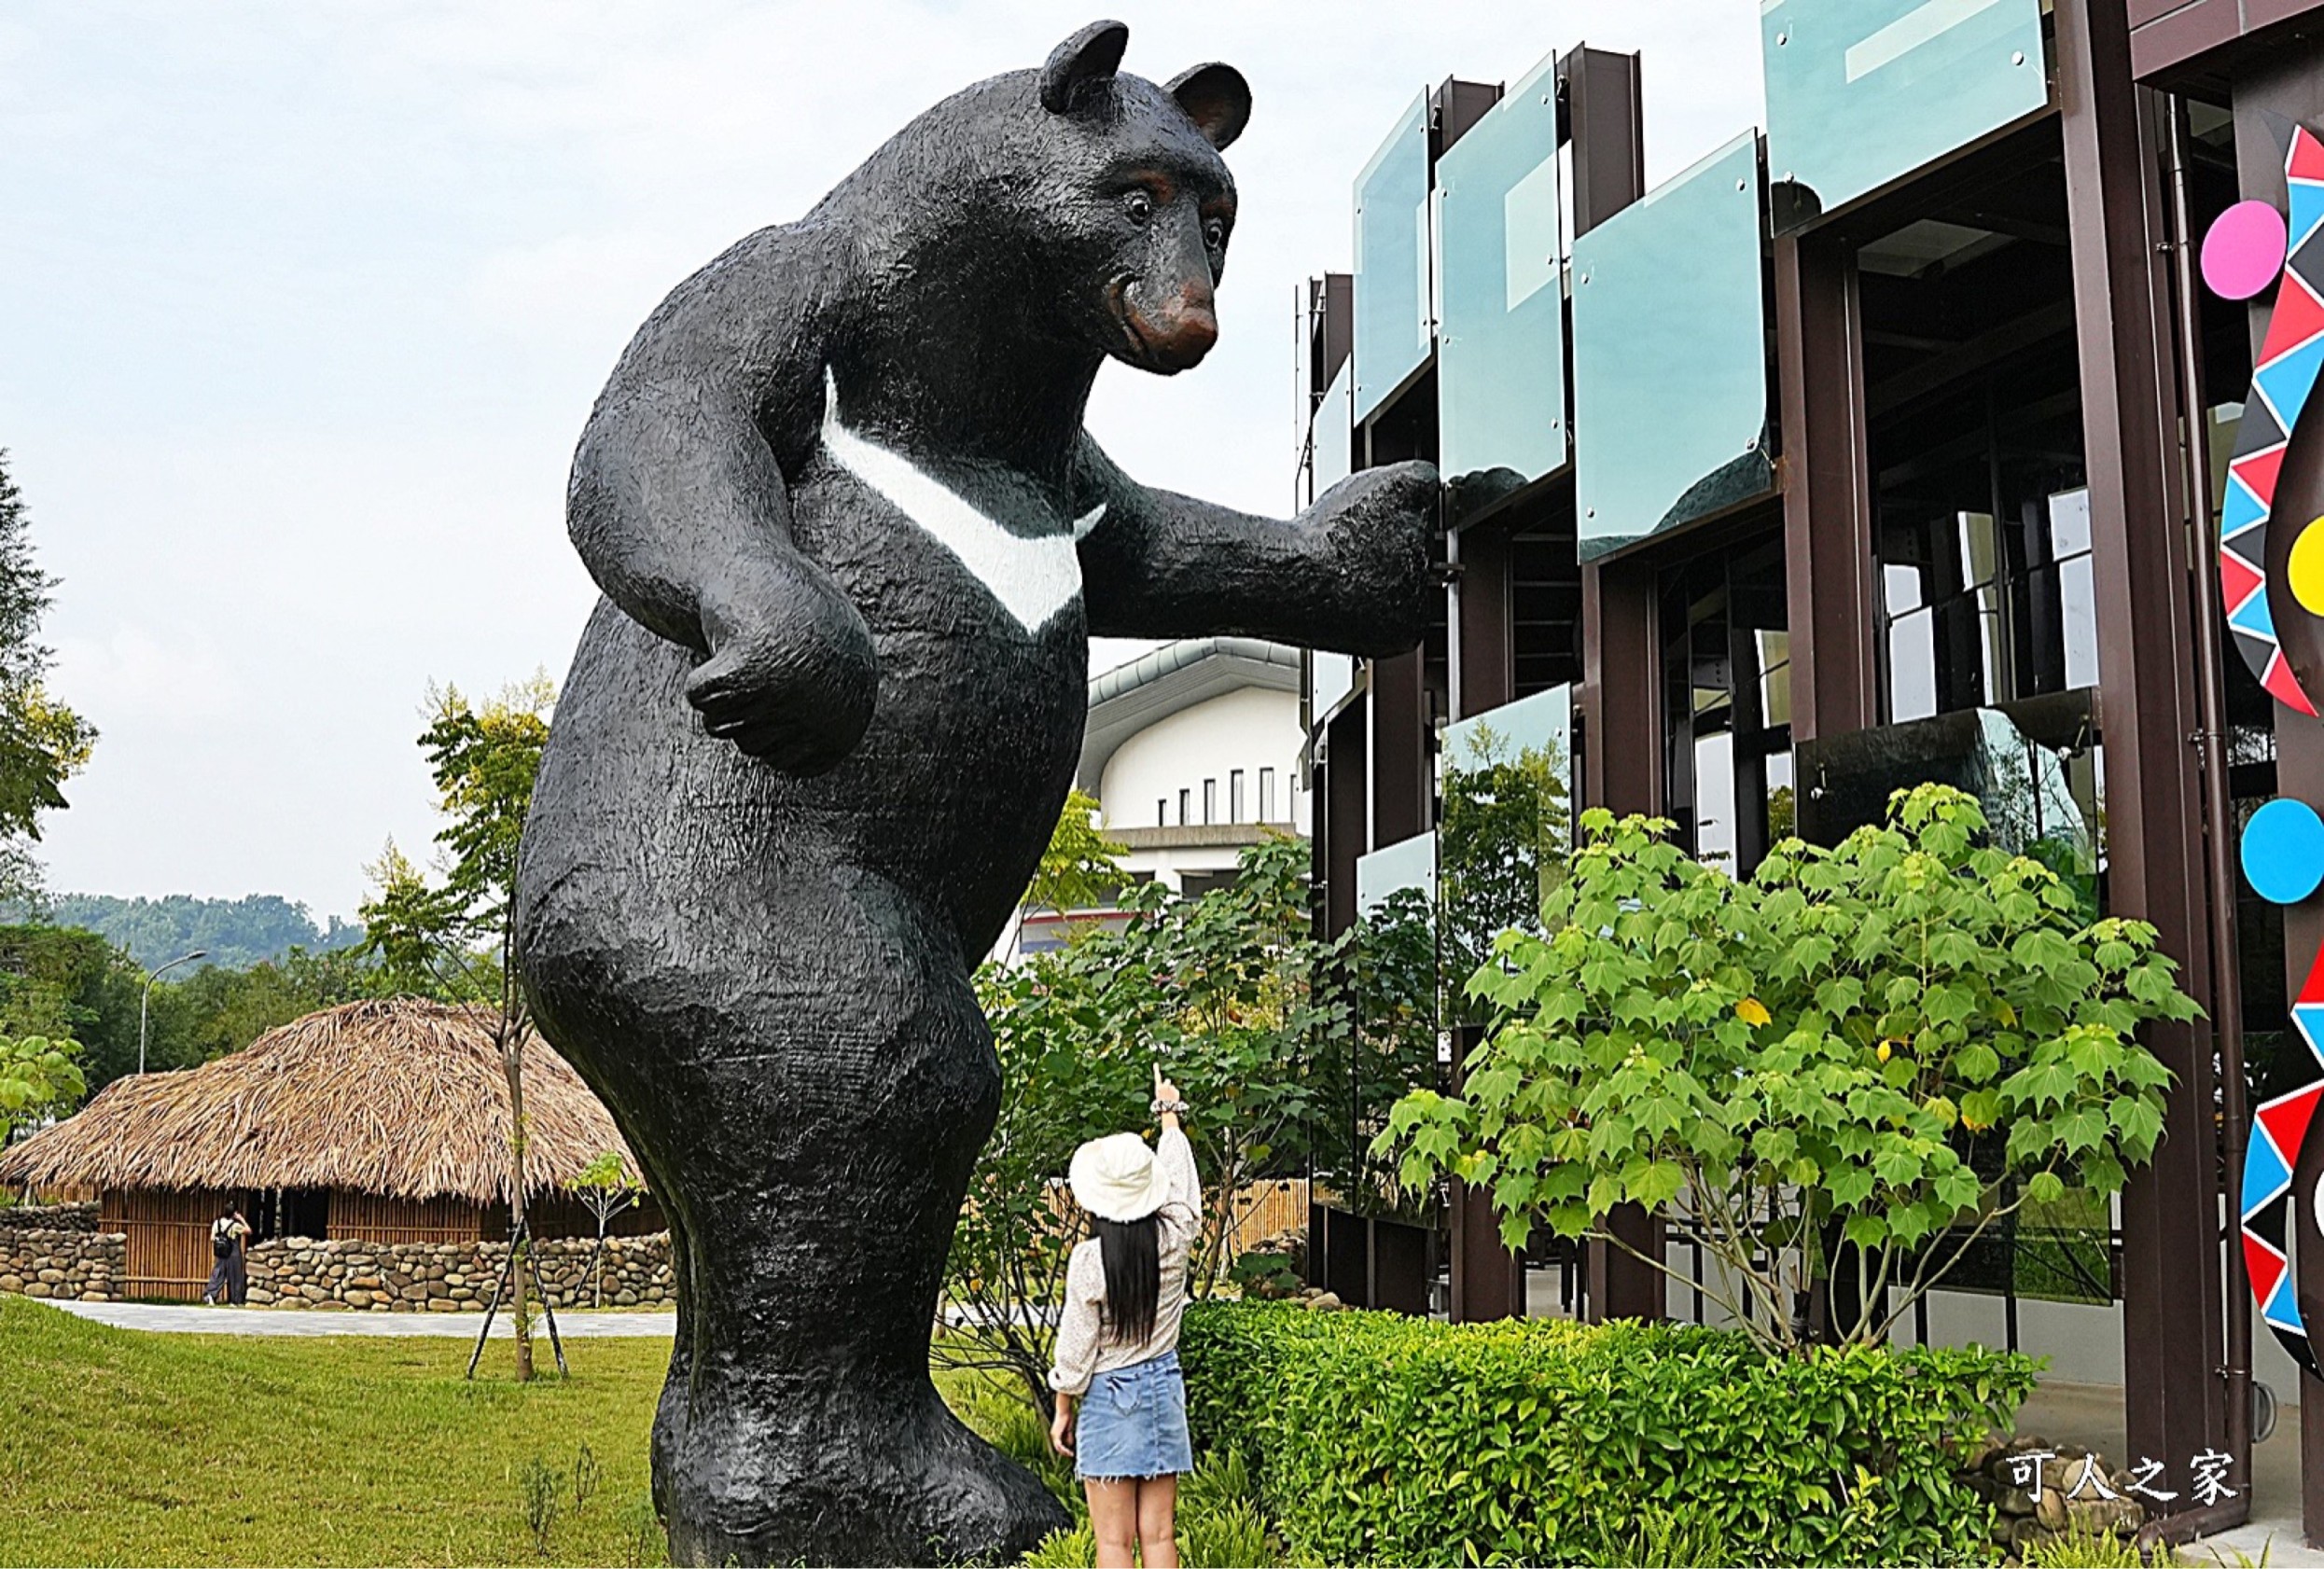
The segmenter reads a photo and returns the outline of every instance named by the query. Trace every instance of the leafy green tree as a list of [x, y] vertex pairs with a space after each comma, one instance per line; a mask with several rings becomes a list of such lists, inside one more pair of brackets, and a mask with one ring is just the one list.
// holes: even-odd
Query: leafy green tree
[[81, 1048], [68, 1037], [25, 1036], [0, 1037], [0, 1148], [8, 1143], [19, 1127], [49, 1116], [71, 1110], [85, 1091], [85, 1082], [77, 1063]]
[[29, 516], [20, 490], [7, 471], [5, 451], [0, 451], [0, 896], [21, 899], [38, 896], [38, 868], [29, 847], [39, 839], [39, 815], [67, 806], [62, 786], [86, 765], [97, 736], [92, 727], [49, 694], [44, 684], [53, 655], [39, 640], [40, 619], [50, 604], [56, 580], [37, 568], [32, 550]]
[[[0, 1035], [70, 1036], [82, 1046], [81, 1067], [90, 1092], [136, 1068], [139, 991], [144, 975], [119, 950], [95, 933], [42, 924], [0, 925]], [[161, 989], [158, 988], [152, 1059], [157, 1067], [178, 1067], [200, 1061], [177, 1015], [163, 1019]]]
[[[1279, 837], [1244, 851], [1235, 883], [1190, 901], [1150, 883], [1123, 896], [1128, 921], [1120, 931], [1095, 930], [1019, 965], [986, 965], [977, 979], [1005, 1078], [999, 1119], [976, 1169], [949, 1258], [947, 1294], [962, 1330], [939, 1341], [939, 1358], [1013, 1372], [1046, 1410], [1050, 1331], [1037, 1309], [1056, 1303], [1079, 1219], [1061, 1184], [1074, 1148], [1090, 1137], [1146, 1126], [1156, 1062], [1190, 1099], [1188, 1127], [1203, 1173], [1207, 1206], [1189, 1276], [1193, 1291], [1206, 1296], [1225, 1275], [1239, 1198], [1256, 1179], [1304, 1171], [1320, 1150], [1346, 1159], [1352, 1130], [1378, 1126], [1394, 1098], [1434, 1075], [1433, 943], [1417, 902], [1394, 907], [1395, 936], [1368, 923], [1328, 944], [1313, 937], [1305, 844]], [[1387, 1022], [1368, 1034], [1357, 1025], [1358, 1001]], [[1376, 1056], [1375, 1072], [1360, 1079], [1348, 1064]], [[1392, 1074], [1390, 1038], [1402, 1042], [1405, 1062]]]
[[196, 949], [206, 951], [208, 967], [241, 970], [269, 960], [281, 962], [296, 948], [312, 953], [361, 945], [362, 930], [335, 917], [318, 924], [304, 906], [276, 895], [251, 895], [235, 900], [175, 895], [156, 898], [60, 893], [48, 898], [41, 912], [53, 924], [90, 929], [120, 945], [138, 962], [150, 969]]
[[[556, 692], [545, 674], [510, 687], [480, 706], [451, 687], [431, 693], [431, 720], [419, 741], [428, 759], [444, 825], [436, 837], [444, 855], [440, 882], [432, 883], [392, 846], [373, 870], [374, 892], [361, 909], [369, 953], [388, 979], [430, 994], [480, 1002], [492, 1010], [494, 1037], [507, 1076], [512, 1114], [510, 1199], [512, 1234], [522, 1235], [527, 1191], [523, 1061], [530, 1032], [530, 1010], [513, 963], [513, 892], [519, 846], [548, 733]], [[521, 1243], [512, 1273], [517, 1378], [529, 1381], [533, 1368], [526, 1263]]]
[[1116, 897], [1125, 878], [1120, 860], [1127, 847], [1106, 838], [1096, 824], [1102, 807], [1095, 798], [1077, 788], [1071, 791], [1023, 901], [1023, 908], [1061, 912], [1102, 905]]
[[1814, 1280], [1846, 1271], [1831, 1328], [1844, 1342], [1874, 1344], [1996, 1223], [2075, 1189], [2109, 1196], [2150, 1156], [2163, 1126], [2167, 1070], [2133, 1038], [2142, 1022], [2195, 1017], [2146, 923], [2085, 918], [2077, 891], [2039, 861], [1991, 847], [1976, 799], [1946, 785], [1897, 793], [1886, 819], [1828, 851], [1788, 840], [1743, 883], [1686, 856], [1660, 821], [1590, 812], [1569, 877], [1545, 903], [1546, 935], [1510, 933], [1469, 984], [1500, 1021], [1471, 1059], [1460, 1096], [1418, 1090], [1399, 1104], [1379, 1144], [1414, 1187], [1452, 1174], [1489, 1189], [1511, 1246], [1538, 1222], [1569, 1235], [1595, 1232], [1618, 1204], [1678, 1205], [1695, 1221], [1718, 1267], [1703, 1289], [1768, 1350], [1797, 1350], [1794, 1304]]
[[379, 970], [357, 951], [343, 948], [312, 953], [294, 946], [285, 957], [237, 968], [216, 965], [196, 970], [182, 982], [162, 981], [156, 989], [158, 1007], [162, 988], [169, 987], [174, 1028], [182, 1028], [198, 1062], [208, 1062], [247, 1047], [265, 1033], [321, 1009], [382, 993], [383, 982]]
[[634, 1205], [643, 1188], [619, 1151], [604, 1150], [564, 1185], [588, 1207], [596, 1222], [597, 1231], [588, 1272], [592, 1284], [595, 1306], [603, 1306], [602, 1277], [598, 1269], [611, 1221]]

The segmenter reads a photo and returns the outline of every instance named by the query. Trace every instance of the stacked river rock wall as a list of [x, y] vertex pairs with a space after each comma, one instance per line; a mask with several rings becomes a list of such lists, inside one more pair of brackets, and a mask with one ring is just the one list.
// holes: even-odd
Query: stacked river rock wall
[[[284, 1239], [257, 1243], [248, 1253], [250, 1305], [331, 1311], [438, 1312], [482, 1311], [507, 1261], [505, 1243], [383, 1243], [341, 1240]], [[675, 1301], [666, 1234], [608, 1238], [595, 1272], [590, 1269], [594, 1240], [549, 1240], [534, 1244], [543, 1285], [557, 1307], [591, 1307], [602, 1297], [605, 1307], [665, 1306]]]
[[0, 1226], [0, 1292], [20, 1293], [31, 1297], [99, 1301], [114, 1299], [124, 1270], [125, 1237], [118, 1233], [102, 1233], [90, 1229], [35, 1229]]

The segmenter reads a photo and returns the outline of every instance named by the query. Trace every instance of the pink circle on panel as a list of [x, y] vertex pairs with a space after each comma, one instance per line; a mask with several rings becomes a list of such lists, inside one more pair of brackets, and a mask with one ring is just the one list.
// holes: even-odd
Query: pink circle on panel
[[2258, 295], [2275, 280], [2285, 262], [2288, 240], [2285, 219], [2275, 207], [2264, 201], [2247, 200], [2230, 206], [2213, 222], [2203, 243], [2200, 264], [2206, 283], [2219, 297], [2241, 300]]

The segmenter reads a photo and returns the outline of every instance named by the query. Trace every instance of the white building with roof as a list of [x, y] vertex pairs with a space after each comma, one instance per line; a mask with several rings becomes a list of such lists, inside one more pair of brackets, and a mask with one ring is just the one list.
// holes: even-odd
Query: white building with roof
[[[1158, 881], [1189, 897], [1232, 882], [1240, 852], [1270, 833], [1306, 835], [1309, 805], [1301, 785], [1301, 650], [1251, 637], [1211, 637], [1170, 643], [1092, 677], [1078, 785], [1100, 801], [1100, 825], [1107, 838], [1128, 848], [1123, 863], [1135, 881]], [[1026, 912], [1013, 945], [1019, 954], [1057, 945], [1072, 922], [1105, 918], [1105, 911]]]

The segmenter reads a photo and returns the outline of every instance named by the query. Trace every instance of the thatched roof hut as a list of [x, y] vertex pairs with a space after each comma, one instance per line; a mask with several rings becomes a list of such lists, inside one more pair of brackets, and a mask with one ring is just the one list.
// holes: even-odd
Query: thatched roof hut
[[[270, 1032], [243, 1050], [191, 1070], [120, 1078], [77, 1115], [0, 1154], [0, 1184], [92, 1187], [102, 1191], [103, 1226], [131, 1233], [130, 1278], [138, 1294], [170, 1295], [187, 1280], [197, 1289], [208, 1272], [207, 1225], [227, 1202], [242, 1204], [260, 1236], [352, 1237], [379, 1243], [473, 1241], [507, 1232], [512, 1118], [506, 1079], [487, 1010], [398, 997], [327, 1008]], [[536, 1195], [534, 1230], [546, 1236], [584, 1230], [578, 1206], [559, 1190], [605, 1151], [616, 1152], [633, 1174], [638, 1169], [609, 1115], [563, 1058], [536, 1041], [524, 1055], [528, 1187]], [[168, 1237], [169, 1246], [139, 1247], [140, 1229]], [[625, 1231], [648, 1218], [633, 1212]]]

